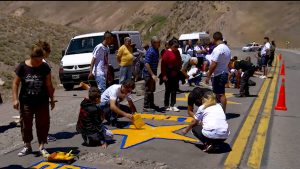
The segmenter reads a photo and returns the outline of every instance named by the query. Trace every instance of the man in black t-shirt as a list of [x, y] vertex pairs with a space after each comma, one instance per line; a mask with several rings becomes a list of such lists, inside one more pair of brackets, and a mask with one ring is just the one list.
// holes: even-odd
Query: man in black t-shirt
[[237, 97], [245, 97], [249, 96], [249, 80], [252, 75], [253, 77], [254, 71], [255, 73], [256, 68], [251, 62], [249, 58], [246, 60], [237, 61], [237, 63], [235, 65], [235, 69], [236, 69], [241, 72], [241, 78], [240, 91], [240, 95]]
[[193, 113], [194, 107], [194, 105], [198, 106], [198, 107], [202, 105], [202, 101], [201, 98], [203, 97], [204, 93], [208, 92], [206, 91], [211, 91], [211, 89], [205, 88], [195, 87], [190, 93], [188, 97], [188, 115], [192, 117], [194, 117], [194, 111]]

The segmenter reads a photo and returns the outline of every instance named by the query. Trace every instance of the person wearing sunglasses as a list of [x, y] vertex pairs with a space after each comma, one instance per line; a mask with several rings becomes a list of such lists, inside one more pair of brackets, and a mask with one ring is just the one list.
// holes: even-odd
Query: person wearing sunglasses
[[[133, 89], [134, 91], [135, 85], [134, 81], [130, 80], [126, 80], [121, 84], [115, 84], [106, 89], [101, 96], [101, 100], [100, 107], [104, 112], [105, 116], [105, 118], [108, 122], [108, 124], [112, 124], [112, 126], [116, 126], [117, 122], [117, 118], [121, 117], [125, 117], [129, 119], [130, 120], [132, 120], [132, 114], [136, 112], [137, 112], [136, 108], [132, 100], [132, 98], [131, 93]], [[120, 104], [121, 102], [125, 100], [126, 99], [127, 100], [129, 107]]]

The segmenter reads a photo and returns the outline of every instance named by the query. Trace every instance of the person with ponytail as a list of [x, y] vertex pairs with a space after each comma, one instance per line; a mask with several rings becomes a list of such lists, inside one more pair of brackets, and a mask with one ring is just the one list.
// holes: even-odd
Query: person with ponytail
[[181, 133], [184, 135], [190, 131], [191, 129], [193, 134], [196, 137], [203, 143], [204, 147], [203, 151], [208, 152], [206, 151], [210, 151], [217, 145], [224, 142], [228, 137], [230, 133], [228, 129], [228, 125], [224, 111], [222, 107], [218, 102], [217, 104], [216, 95], [211, 91], [210, 91], [205, 92], [205, 93], [201, 99], [202, 100], [202, 104], [198, 109], [194, 116], [194, 118], [190, 125]]

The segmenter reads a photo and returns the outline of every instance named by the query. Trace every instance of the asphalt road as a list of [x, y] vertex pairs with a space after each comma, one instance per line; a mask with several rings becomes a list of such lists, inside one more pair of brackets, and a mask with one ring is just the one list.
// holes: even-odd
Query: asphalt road
[[[195, 142], [195, 138], [189, 133], [185, 138], [178, 132], [188, 124], [186, 95], [193, 88], [185, 85], [179, 88], [188, 92], [177, 95], [177, 106], [182, 110], [178, 113], [168, 112], [164, 114], [157, 112], [147, 115], [143, 115], [147, 124], [146, 128], [142, 130], [131, 129], [131, 125], [121, 129], [111, 128], [115, 134], [116, 143], [112, 144], [105, 150], [98, 147], [88, 147], [82, 146], [82, 140], [80, 135], [76, 133], [75, 127], [81, 100], [87, 95], [87, 91], [83, 90], [66, 91], [62, 90], [57, 90], [55, 95], [58, 102], [55, 109], [51, 114], [51, 124], [50, 133], [57, 137], [57, 141], [48, 143], [47, 148], [49, 152], [70, 150], [79, 155], [79, 160], [69, 166], [88, 166], [103, 169], [136, 168], [170, 168], [174, 169], [223, 168], [269, 168], [297, 168], [300, 163], [297, 159], [300, 137], [298, 130], [299, 126], [299, 103], [298, 99], [299, 93], [298, 89], [300, 62], [299, 55], [288, 52], [281, 52], [285, 61], [286, 69], [286, 85], [287, 111], [273, 111], [272, 107], [277, 101], [277, 97], [282, 77], [278, 76], [279, 67], [273, 69], [276, 73], [269, 80], [263, 80], [252, 76], [253, 81], [257, 82], [256, 86], [250, 88], [250, 93], [259, 96], [246, 98], [236, 98], [231, 94], [238, 93], [238, 89], [226, 89], [229, 103], [227, 107], [227, 116], [230, 128], [231, 134], [221, 150], [214, 153], [204, 153]], [[27, 168], [36, 164], [37, 168], [43, 168], [40, 162], [43, 158], [33, 154], [21, 158], [16, 156], [22, 145], [19, 128], [8, 124], [14, 119], [10, 117], [19, 114], [11, 108], [11, 104], [0, 105], [0, 168]], [[157, 91], [155, 95], [155, 103], [161, 107], [163, 103], [164, 87], [157, 85]], [[239, 50], [232, 50], [232, 56], [236, 55], [240, 58], [251, 55], [253, 63], [257, 63], [253, 53], [244, 53]], [[135, 103], [139, 111], [142, 111], [143, 96], [135, 96]], [[59, 164], [44, 164], [51, 168], [59, 168]], [[36, 136], [34, 140], [33, 149], [37, 151]], [[127, 119], [121, 119], [125, 125]], [[274, 101], [270, 100], [273, 92]]]

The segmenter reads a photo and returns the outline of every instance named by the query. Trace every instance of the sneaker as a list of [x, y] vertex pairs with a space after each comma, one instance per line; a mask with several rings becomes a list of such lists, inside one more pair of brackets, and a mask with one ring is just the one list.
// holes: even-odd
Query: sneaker
[[258, 78], [264, 79], [268, 78], [267, 77], [263, 75]]
[[24, 147], [18, 154], [19, 157], [27, 155], [31, 153], [32, 153], [32, 148], [30, 147], [31, 148], [25, 147]]
[[154, 104], [150, 106], [150, 108], [155, 109], [155, 110], [160, 108], [158, 107], [160, 106], [158, 106]]
[[174, 106], [175, 107], [171, 107], [171, 111], [178, 112], [181, 110], [179, 109], [178, 108]]
[[172, 109], [173, 108], [169, 107], [164, 110], [168, 111], [172, 111]]
[[43, 149], [40, 150], [40, 154], [45, 158], [47, 158], [51, 155], [46, 151], [47, 150], [43, 148]]
[[47, 139], [49, 142], [53, 142], [56, 141], [56, 138], [52, 136], [48, 135], [47, 138]]

